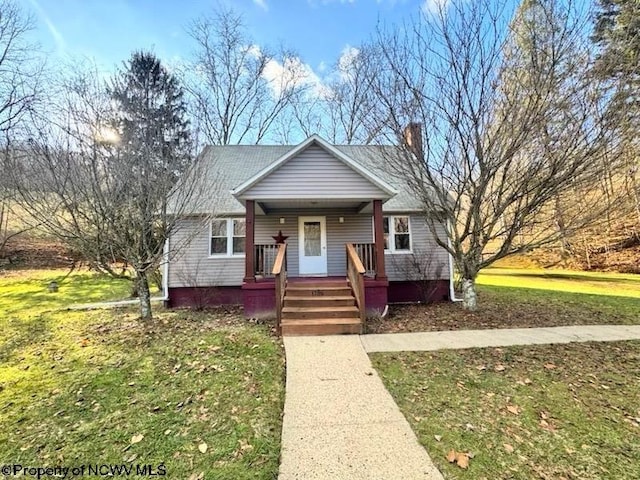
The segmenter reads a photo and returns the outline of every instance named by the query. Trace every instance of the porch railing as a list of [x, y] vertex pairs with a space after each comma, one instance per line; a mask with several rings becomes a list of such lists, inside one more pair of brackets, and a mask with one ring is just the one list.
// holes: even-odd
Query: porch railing
[[279, 244], [255, 244], [254, 265], [254, 272], [256, 276], [263, 276], [268, 277], [272, 276], [272, 272], [278, 251]]
[[276, 245], [277, 249], [277, 253], [273, 267], [272, 272], [275, 278], [276, 308], [276, 332], [279, 336], [281, 333], [281, 329], [282, 311], [286, 289], [287, 275], [286, 250], [286, 244]]
[[375, 243], [354, 243], [353, 245], [362, 263], [365, 270], [365, 275], [370, 276], [375, 276], [376, 270], [376, 250]]
[[347, 268], [347, 275], [354, 293], [356, 301], [360, 314], [361, 325], [364, 329], [365, 315], [365, 294], [364, 279], [365, 269], [356, 249], [353, 244], [348, 243], [346, 246]]

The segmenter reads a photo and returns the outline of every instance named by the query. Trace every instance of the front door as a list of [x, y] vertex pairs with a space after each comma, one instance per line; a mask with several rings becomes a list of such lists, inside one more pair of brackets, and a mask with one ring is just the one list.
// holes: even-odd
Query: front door
[[299, 275], [327, 276], [326, 224], [326, 217], [299, 217]]

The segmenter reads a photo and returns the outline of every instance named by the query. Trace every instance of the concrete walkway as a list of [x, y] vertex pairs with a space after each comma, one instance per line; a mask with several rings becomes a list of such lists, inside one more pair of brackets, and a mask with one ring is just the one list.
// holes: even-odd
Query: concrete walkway
[[[81, 304], [75, 304], [64, 308], [64, 310], [86, 310], [101, 309], [116, 308], [126, 306], [139, 304], [139, 299], [131, 299], [129, 300], [112, 301]], [[151, 297], [150, 301], [155, 303], [164, 301], [164, 297]]]
[[494, 347], [517, 345], [525, 345], [582, 342], [595, 341], [611, 341], [640, 339], [640, 325], [587, 325], [583, 326], [571, 326], [540, 328], [499, 329], [446, 331], [390, 334], [373, 334], [360, 336], [366, 352], [423, 351], [430, 351], [444, 349], [454, 349]]
[[370, 363], [367, 352], [415, 351], [579, 342], [629, 340], [640, 339], [640, 326], [592, 325], [539, 328], [446, 331], [417, 333], [304, 337], [284, 337], [287, 363], [286, 393], [282, 437], [282, 447], [279, 480], [304, 479], [443, 479], [435, 467]]
[[305, 479], [340, 480], [345, 479], [439, 479], [443, 478], [432, 462], [373, 368], [358, 335], [341, 336], [284, 337], [287, 362], [286, 396], [283, 423], [280, 480]]

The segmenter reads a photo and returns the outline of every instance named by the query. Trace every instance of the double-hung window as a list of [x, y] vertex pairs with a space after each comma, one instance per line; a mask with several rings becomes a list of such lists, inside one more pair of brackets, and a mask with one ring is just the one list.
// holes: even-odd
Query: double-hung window
[[245, 242], [246, 228], [245, 219], [220, 219], [212, 221], [210, 227], [210, 256], [231, 256], [244, 255], [245, 251]]
[[411, 252], [411, 236], [409, 216], [385, 216], [383, 219], [383, 223], [384, 245], [385, 251], [392, 252], [401, 252], [406, 253]]

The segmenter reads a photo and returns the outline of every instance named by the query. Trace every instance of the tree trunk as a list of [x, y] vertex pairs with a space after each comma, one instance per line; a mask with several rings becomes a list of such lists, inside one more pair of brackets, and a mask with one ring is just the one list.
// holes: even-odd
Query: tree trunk
[[463, 307], [465, 310], [474, 311], [477, 309], [477, 297], [475, 283], [475, 279], [463, 278], [462, 282], [463, 302]]
[[140, 307], [141, 318], [144, 320], [152, 320], [152, 315], [149, 284], [147, 276], [146, 271], [138, 271], [136, 280], [138, 292]]

